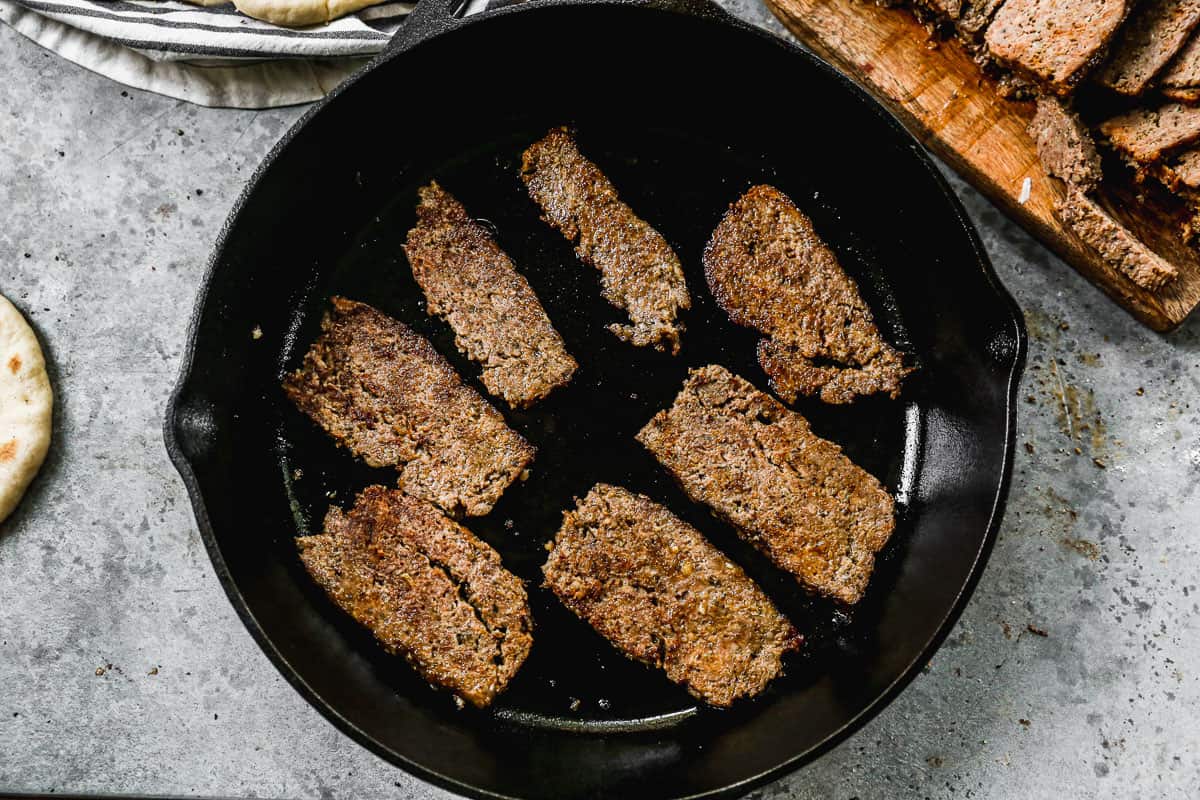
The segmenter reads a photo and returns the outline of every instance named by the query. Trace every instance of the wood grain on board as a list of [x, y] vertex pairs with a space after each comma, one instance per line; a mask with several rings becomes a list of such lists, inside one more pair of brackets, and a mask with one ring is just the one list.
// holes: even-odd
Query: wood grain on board
[[[767, 0], [768, 6], [803, 43], [868, 89], [920, 140], [1009, 215], [1139, 319], [1155, 330], [1167, 331], [1181, 323], [1200, 302], [1200, 257], [1179, 239], [1177, 217], [1151, 197], [1148, 206], [1133, 202], [1134, 186], [1106, 188], [1103, 202], [1147, 243], [1179, 268], [1181, 277], [1158, 293], [1142, 289], [1111, 267], [1055, 218], [1052, 207], [1061, 187], [1045, 175], [1026, 127], [1033, 113], [1033, 103], [1003, 100], [957, 42], [932, 40], [924, 27], [903, 9], [881, 8], [865, 0]], [[1031, 181], [1029, 198], [1019, 202], [1026, 177]]]

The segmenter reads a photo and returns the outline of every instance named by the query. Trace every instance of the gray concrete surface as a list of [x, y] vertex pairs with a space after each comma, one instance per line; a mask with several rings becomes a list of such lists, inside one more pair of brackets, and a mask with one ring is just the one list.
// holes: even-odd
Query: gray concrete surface
[[[244, 631], [213, 575], [180, 483], [161, 444], [160, 423], [203, 265], [221, 221], [253, 166], [300, 112], [209, 111], [129, 90], [76, 68], [0, 26], [0, 289], [30, 315], [49, 351], [60, 404], [52, 456], [26, 503], [0, 530], [0, 790], [145, 792], [272, 797], [445, 797], [378, 759], [339, 733], [289, 688]], [[761, 798], [892, 798], [1195, 797], [1200, 786], [1200, 615], [1196, 606], [1200, 568], [1200, 318], [1165, 338], [1144, 329], [960, 182], [955, 182], [1001, 275], [1027, 312], [1032, 338], [1020, 416], [1020, 445], [1010, 506], [997, 547], [973, 600], [946, 645], [903, 696], [853, 738], [808, 768], [756, 793]], [[755, 0], [734, 0], [735, 11], [779, 31]]]

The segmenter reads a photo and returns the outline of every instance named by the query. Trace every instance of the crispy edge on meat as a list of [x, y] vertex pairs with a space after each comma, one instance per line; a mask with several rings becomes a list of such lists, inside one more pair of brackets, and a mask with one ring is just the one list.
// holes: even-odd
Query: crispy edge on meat
[[705, 504], [780, 567], [790, 572], [809, 590], [852, 605], [861, 598], [874, 568], [875, 554], [886, 544], [895, 527], [894, 500], [877, 479], [845, 457], [838, 445], [814, 435], [806, 419], [721, 366], [711, 365], [692, 371], [670, 409], [659, 412], [635, 437], [672, 475], [691, 500]]
[[302, 563], [335, 604], [371, 632], [388, 652], [402, 656], [427, 680], [451, 690], [478, 707], [488, 706], [517, 673], [532, 645], [532, 619], [523, 583], [504, 568], [496, 551], [427, 502], [379, 485], [362, 490], [349, 512], [333, 506], [327, 514], [323, 534], [297, 538]]
[[435, 181], [419, 190], [418, 223], [409, 231], [404, 249], [414, 276], [426, 296], [428, 313], [445, 319], [454, 330], [456, 347], [482, 366], [481, 380], [490, 393], [502, 398], [515, 408], [527, 408], [568, 383], [578, 367], [529, 284], [483, 225], [471, 218], [462, 204]]
[[770, 378], [772, 389], [790, 404], [799, 395], [817, 395], [827, 403], [847, 403], [862, 395], [882, 392], [897, 398], [903, 380], [913, 369], [904, 365], [903, 356], [881, 337], [868, 306], [830, 248], [818, 236], [809, 218], [786, 196], [773, 186], [755, 185], [733, 203], [713, 233], [702, 255], [707, 282], [718, 304], [736, 324], [754, 328], [766, 336], [758, 345], [759, 363]]
[[579, 259], [600, 271], [603, 297], [612, 305], [627, 312], [632, 325], [612, 324], [607, 328], [619, 338], [633, 344], [678, 353], [683, 325], [676, 319], [680, 311], [690, 308], [691, 302], [680, 261], [663, 236], [620, 200], [614, 187], [598, 167], [581, 154], [572, 135], [566, 128], [555, 128], [523, 153], [521, 176], [532, 199], [541, 207], [543, 219], [573, 243]]
[[626, 656], [665, 671], [668, 678], [708, 704], [725, 708], [739, 698], [757, 695], [782, 671], [782, 654], [800, 647], [801, 637], [756, 584], [697, 531], [651, 499], [616, 486], [597, 484], [564, 518], [543, 571], [547, 585], [571, 611], [590, 624]]
[[322, 322], [322, 333], [305, 354], [301, 367], [284, 378], [283, 387], [290, 399], [339, 443], [373, 467], [395, 467], [399, 472], [399, 486], [417, 496], [435, 503], [451, 514], [477, 516], [488, 513], [512, 481], [523, 474], [535, 456], [535, 449], [505, 423], [503, 416], [463, 382], [431, 344], [402, 323], [367, 305], [335, 296]]

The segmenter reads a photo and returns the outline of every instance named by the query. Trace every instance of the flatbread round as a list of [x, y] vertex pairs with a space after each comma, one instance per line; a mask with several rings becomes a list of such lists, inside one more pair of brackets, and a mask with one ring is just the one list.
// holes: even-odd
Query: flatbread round
[[234, 0], [235, 7], [242, 13], [248, 16], [275, 24], [288, 27], [301, 27], [325, 23], [370, 6], [379, 4], [385, 0]]
[[53, 395], [46, 371], [43, 354], [34, 332], [18, 310], [0, 294], [0, 521], [4, 520], [15, 508], [44, 461], [50, 443], [52, 419]]

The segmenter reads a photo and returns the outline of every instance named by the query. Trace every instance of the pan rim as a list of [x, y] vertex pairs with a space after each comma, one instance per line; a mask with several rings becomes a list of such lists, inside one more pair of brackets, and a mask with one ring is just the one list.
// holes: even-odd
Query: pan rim
[[[197, 522], [197, 526], [219, 582], [246, 629], [275, 668], [306, 701], [355, 742], [386, 761], [433, 785], [472, 797], [500, 800], [519, 800], [519, 796], [494, 792], [440, 773], [380, 743], [324, 700], [299, 674], [261, 626], [233, 578], [215, 535], [199, 481], [178, 438], [198, 344], [200, 323], [208, 306], [214, 275], [224, 258], [232, 229], [264, 177], [304, 127], [364, 75], [411, 49], [464, 27], [490, 23], [493, 19], [558, 7], [631, 8], [662, 13], [682, 13], [653, 0], [534, 0], [462, 19], [408, 46], [387, 51], [304, 113], [272, 147], [238, 195], [217, 236], [192, 311], [178, 375], [166, 407], [163, 432], [166, 450], [184, 485]], [[714, 5], [710, 23], [734, 28], [805, 61], [808, 68], [822, 72], [880, 118], [934, 180], [934, 185], [948, 201], [958, 226], [967, 236], [979, 270], [1002, 309], [1015, 344], [1005, 373], [1005, 432], [1000, 478], [993, 496], [986, 530], [967, 577], [950, 607], [916, 657], [871, 702], [817, 744], [769, 768], [731, 784], [684, 796], [678, 800], [720, 797], [746, 792], [805, 766], [838, 745], [885, 709], [911, 682], [939, 648], [957, 622], [975, 590], [994, 547], [1010, 490], [1015, 452], [1017, 393], [1027, 354], [1028, 338], [1022, 311], [997, 274], [962, 203], [928, 153], [900, 121], [865, 90], [826, 61], [795, 44], [745, 22]]]

